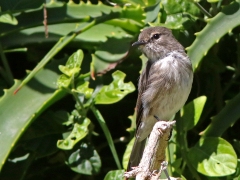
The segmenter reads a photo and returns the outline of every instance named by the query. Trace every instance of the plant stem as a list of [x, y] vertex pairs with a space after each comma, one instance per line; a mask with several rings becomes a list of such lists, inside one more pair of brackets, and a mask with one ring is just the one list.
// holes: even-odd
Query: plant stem
[[5, 77], [4, 75], [5, 79], [10, 86], [13, 85], [14, 81], [13, 75], [10, 68], [6, 57], [3, 51], [3, 49], [1, 43], [0, 44], [0, 54], [3, 65], [5, 69], [6, 74]]
[[112, 153], [117, 166], [119, 170], [122, 169], [117, 153], [114, 145], [112, 137], [109, 130], [103, 117], [98, 109], [93, 105], [92, 104], [91, 109], [92, 111], [99, 123], [104, 133], [109, 145], [110, 149]]
[[29, 156], [25, 161], [24, 169], [20, 178], [20, 180], [24, 180], [27, 173], [29, 169], [29, 168], [35, 159], [36, 157], [36, 153], [35, 152], [31, 152], [30, 154], [29, 152]]
[[77, 30], [59, 39], [59, 40], [54, 46], [44, 57], [39, 63], [31, 72], [22, 82], [19, 87], [15, 90], [14, 94], [15, 94], [26, 84], [34, 77], [36, 73], [46, 65], [53, 57], [69, 43], [79, 34], [82, 32], [83, 32], [95, 25], [96, 21], [94, 19], [92, 22], [88, 23], [83, 27], [81, 27]]
[[198, 2], [194, 2], [194, 3], [201, 11], [201, 12], [209, 18], [212, 18], [212, 15], [208, 12], [206, 12], [208, 11], [204, 9]]
[[186, 136], [186, 131], [182, 130], [184, 129], [183, 126], [182, 119], [180, 119], [176, 121], [177, 135], [177, 141], [179, 145], [180, 143], [180, 151], [183, 159], [190, 171], [193, 176], [196, 180], [201, 180], [200, 176], [198, 174], [194, 168], [189, 160], [187, 155], [188, 153], [188, 147], [186, 139], [187, 139]]

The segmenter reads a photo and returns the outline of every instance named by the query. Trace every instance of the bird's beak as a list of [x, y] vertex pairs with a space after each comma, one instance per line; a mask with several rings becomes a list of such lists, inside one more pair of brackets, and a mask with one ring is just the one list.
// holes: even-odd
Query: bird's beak
[[133, 43], [132, 46], [138, 46], [146, 44], [146, 42], [142, 41], [137, 41]]

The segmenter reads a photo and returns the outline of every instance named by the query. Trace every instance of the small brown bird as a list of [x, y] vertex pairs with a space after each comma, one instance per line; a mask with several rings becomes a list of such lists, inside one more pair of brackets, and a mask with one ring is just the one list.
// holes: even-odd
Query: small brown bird
[[193, 72], [191, 62], [186, 53], [183, 47], [173, 36], [171, 30], [164, 27], [151, 27], [143, 30], [140, 34], [137, 42], [133, 43], [132, 46], [139, 46], [139, 48], [148, 59], [145, 68], [140, 76], [138, 87], [139, 92], [137, 102], [137, 122], [136, 139], [131, 153], [127, 171], [131, 170], [131, 167], [138, 166], [142, 156], [146, 140], [151, 132], [154, 125], [157, 121], [154, 116], [157, 116], [160, 120], [169, 121], [174, 115], [177, 112], [183, 107], [189, 95], [192, 86], [193, 76]]

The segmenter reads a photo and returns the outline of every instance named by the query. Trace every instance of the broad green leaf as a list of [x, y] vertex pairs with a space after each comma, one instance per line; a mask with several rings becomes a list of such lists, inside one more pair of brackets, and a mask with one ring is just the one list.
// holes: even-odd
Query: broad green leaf
[[[71, 3], [72, 1], [69, 3], [64, 3], [57, 1], [50, 1], [52, 2], [46, 4], [47, 16], [48, 24], [65, 23], [70, 21], [73, 22], [78, 23], [82, 21], [85, 22], [90, 20], [90, 16], [92, 18], [102, 18], [106, 15], [108, 15], [112, 13], [115, 13], [119, 14], [122, 10], [122, 8], [118, 7], [113, 7], [105, 5], [99, 1], [98, 4], [91, 4], [90, 1], [87, 4], [82, 1], [78, 4]], [[0, 24], [0, 36], [4, 36], [7, 34], [13, 33], [20, 30], [32, 27], [41, 26], [42, 26], [43, 16], [43, 11], [44, 7], [43, 4], [40, 8], [27, 11], [23, 13], [16, 13], [15, 16], [18, 22], [18, 25], [12, 27], [8, 25]], [[114, 18], [113, 14], [111, 14], [112, 18]], [[31, 4], [29, 3], [24, 3], [27, 4]]]
[[128, 164], [131, 152], [134, 144], [135, 138], [132, 138], [132, 139], [128, 144], [124, 154], [122, 164], [123, 164], [123, 168], [126, 169], [127, 169]]
[[193, 166], [197, 169], [197, 171], [207, 176], [215, 177], [220, 176], [226, 176], [234, 173], [236, 169], [237, 163], [237, 156], [233, 148], [230, 143], [229, 143], [225, 140], [221, 138], [207, 137], [202, 137], [196, 145], [192, 148], [190, 150], [188, 154], [189, 160]]
[[142, 24], [133, 20], [129, 19], [124, 19], [120, 18], [122, 19], [113, 19], [106, 22], [106, 24], [108, 24], [120, 27], [123, 29], [127, 30], [133, 33], [139, 33], [140, 28], [141, 30]]
[[168, 15], [170, 14], [174, 14], [184, 12], [186, 12], [192, 15], [197, 15], [199, 13], [199, 9], [195, 6], [195, 4], [190, 1], [184, 0], [162, 0], [161, 2], [164, 8], [164, 9]]
[[106, 86], [103, 86], [96, 96], [95, 99], [96, 104], [110, 104], [115, 103], [119, 101], [123, 98], [128, 94], [134, 91], [135, 89], [134, 85], [130, 82], [126, 83], [124, 83], [124, 79], [126, 75], [122, 72], [120, 71], [116, 71], [112, 74], [113, 80], [113, 82]]
[[31, 10], [38, 8], [43, 4], [44, 0], [36, 0], [32, 1], [26, 0], [13, 0], [9, 1], [1, 0], [1, 9], [2, 13], [4, 11], [20, 11], [32, 9]]
[[152, 22], [154, 22], [157, 18], [159, 14], [160, 8], [160, 3], [158, 2], [152, 6], [147, 7], [145, 8], [146, 16], [145, 22], [146, 24]]
[[240, 93], [238, 93], [235, 97], [228, 101], [227, 102], [223, 109], [215, 116], [213, 117], [211, 122], [209, 126], [204, 130], [202, 134], [205, 136], [211, 136], [217, 137], [222, 135], [226, 130], [228, 128], [238, 121], [240, 117]]
[[[144, 9], [141, 5], [141, 3], [144, 7], [144, 3], [140, 0], [136, 0], [137, 2], [136, 6], [124, 6], [124, 8], [123, 8], [119, 18], [113, 19], [109, 21], [105, 22], [108, 24], [111, 24], [134, 33], [138, 33], [139, 31], [143, 26], [146, 18], [145, 14]], [[135, 4], [134, 0], [130, 2], [134, 4]]]
[[111, 70], [115, 68], [119, 62], [107, 62], [102, 59], [101, 59], [94, 54], [92, 54], [92, 58], [91, 71], [91, 76], [94, 77], [95, 77], [95, 73], [100, 74], [105, 74], [106, 72]]
[[131, 44], [132, 36], [131, 36], [126, 33], [124, 38], [118, 38], [116, 37], [112, 38], [108, 38], [108, 40], [99, 47], [95, 53], [95, 54], [98, 58], [108, 62], [115, 62], [120, 60], [124, 58], [127, 54]]
[[61, 118], [59, 112], [55, 112], [49, 111], [42, 115], [31, 124], [30, 128], [28, 128], [21, 138], [20, 142], [17, 144], [21, 144], [21, 145], [24, 149], [34, 153], [36, 158], [41, 158], [52, 154], [58, 151], [59, 150], [56, 146], [56, 142], [64, 131], [67, 130], [62, 125], [62, 121], [66, 121], [68, 117], [67, 118], [66, 114], [61, 113]]
[[57, 147], [61, 149], [68, 150], [72, 149], [75, 145], [77, 143], [85, 137], [88, 133], [89, 132], [88, 127], [90, 125], [91, 121], [87, 118], [85, 118], [82, 122], [81, 124], [77, 123], [75, 123], [72, 131], [68, 136], [68, 137], [63, 140], [58, 140], [57, 145]]
[[18, 23], [17, 19], [11, 14], [4, 14], [0, 15], [0, 21], [1, 23], [5, 23], [15, 25], [19, 24]]
[[131, 35], [129, 34], [118, 25], [117, 26], [109, 24], [107, 21], [108, 24], [103, 23], [99, 24], [98, 24], [89, 29], [89, 30], [82, 33], [77, 36], [76, 39], [77, 39], [84, 42], [93, 42], [97, 43], [99, 42], [101, 43], [106, 42], [108, 37], [111, 38], [111, 37], [116, 38], [122, 38], [131, 37]]
[[144, 10], [141, 6], [137, 5], [139, 6], [135, 7], [129, 6], [130, 7], [125, 6], [123, 9], [120, 17], [123, 18], [130, 19], [135, 21], [143, 25], [143, 20], [145, 19]]
[[183, 124], [183, 127], [186, 131], [194, 127], [198, 122], [202, 113], [202, 111], [204, 107], [206, 100], [207, 99], [206, 96], [201, 96], [197, 98], [190, 102], [181, 109], [181, 120]]
[[[97, 24], [105, 22], [105, 21], [119, 17], [119, 14], [121, 10], [120, 8], [112, 8], [108, 6], [103, 5], [102, 3], [98, 3], [97, 5], [93, 5], [90, 7], [94, 10], [99, 11], [95, 14], [99, 16], [97, 16], [93, 19], [89, 20], [91, 22], [81, 25], [77, 30], [73, 31], [59, 40], [54, 46], [45, 56], [41, 61], [33, 70], [23, 81], [19, 87], [17, 88], [15, 92], [19, 91], [29, 80], [33, 78], [35, 74], [49, 62], [52, 57], [56, 55], [59, 51], [69, 43], [79, 34], [87, 30]], [[85, 7], [84, 11], [88, 8], [83, 6], [84, 3], [80, 3], [79, 5], [75, 5], [75, 7], [80, 6], [81, 8]], [[78, 11], [75, 12], [82, 12], [77, 9]], [[58, 14], [62, 14], [60, 13], [58, 12]], [[64, 11], [66, 10], [65, 8]], [[86, 13], [85, 16], [87, 15]]]
[[195, 21], [190, 15], [182, 13], [178, 13], [174, 14], [168, 15], [164, 24], [165, 27], [172, 29], [186, 29], [189, 25], [194, 23]]
[[101, 165], [101, 161], [99, 156], [97, 152], [92, 145], [88, 144], [83, 142], [78, 149], [71, 154], [68, 159], [67, 164], [72, 170], [78, 173], [82, 174], [91, 175], [96, 174], [99, 172]]
[[192, 61], [193, 67], [195, 69], [197, 68], [201, 60], [208, 52], [211, 47], [220, 40], [220, 38], [228, 32], [230, 32], [232, 29], [240, 24], [239, 18], [240, 16], [240, 1], [238, 0], [227, 6], [219, 13], [213, 18], [209, 19], [207, 24], [201, 32], [195, 33], [196, 34], [196, 38], [192, 45], [190, 47], [186, 48], [189, 56]]
[[105, 180], [123, 180], [124, 170], [112, 170], [114, 171], [109, 171], [106, 175], [104, 179]]
[[0, 170], [5, 162], [9, 154], [16, 144], [19, 138], [25, 131], [28, 126], [48, 107], [64, 96], [66, 94], [64, 91], [56, 89], [56, 81], [59, 76], [55, 71], [57, 71], [56, 66], [58, 66], [61, 61], [57, 61], [59, 62], [50, 63], [46, 69], [41, 69], [37, 74], [34, 79], [31, 80], [28, 85], [22, 88], [19, 92], [14, 95], [15, 89], [20, 85], [21, 81], [16, 81], [14, 85], [9, 90], [5, 90], [5, 94], [0, 100], [0, 133], [0, 142], [1, 146], [0, 157]]
[[[108, 21], [105, 23], [98, 24], [92, 27], [86, 31], [84, 31], [75, 37], [74, 42], [79, 43], [80, 47], [85, 47], [96, 50], [94, 46], [102, 43], [107, 41], [107, 37], [124, 38], [130, 37], [132, 36], [123, 29], [129, 29], [133, 28], [135, 33], [137, 33], [142, 25], [138, 23], [138, 26], [132, 23], [133, 20], [125, 19], [113, 19], [112, 21]], [[86, 22], [75, 22], [71, 23], [51, 24], [48, 24], [48, 30], [49, 38], [42, 38], [46, 35], [42, 26], [42, 25], [25, 29], [19, 32], [2, 37], [2, 42], [8, 46], [18, 46], [20, 43], [26, 45], [31, 44], [36, 42], [41, 43], [51, 42], [54, 43], [60, 39], [63, 36], [70, 33], [75, 30], [84, 25], [86, 25]], [[16, 41], [9, 41], [9, 38], [14, 38]], [[121, 24], [118, 23], [122, 23], [122, 27]], [[128, 26], [127, 28], [124, 26]]]

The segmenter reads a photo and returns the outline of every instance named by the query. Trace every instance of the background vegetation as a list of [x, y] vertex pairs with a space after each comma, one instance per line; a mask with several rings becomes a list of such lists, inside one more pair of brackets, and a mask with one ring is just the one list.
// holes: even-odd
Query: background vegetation
[[1, 75], [0, 80], [1, 93], [0, 106], [0, 179], [5, 180], [52, 179], [61, 180], [70, 179], [74, 180], [81, 179], [121, 179], [127, 162], [135, 127], [134, 110], [137, 97], [137, 82], [140, 71], [146, 60], [137, 50], [131, 48], [131, 43], [135, 41], [141, 29], [148, 26], [165, 26], [171, 29], [178, 40], [184, 45], [193, 64], [195, 74], [193, 88], [187, 104], [176, 116], [177, 123], [169, 144], [167, 159], [169, 163], [168, 171], [171, 176], [182, 177], [188, 179], [209, 179], [213, 180], [224, 179], [240, 179], [239, 172], [240, 135], [239, 131], [240, 103], [239, 85], [240, 65], [240, 1], [216, 0], [210, 0], [197, 3], [190, 0], [136, 0], [92, 1], [28, 0], [0, 0], [0, 50], [1, 60], [0, 71]]

